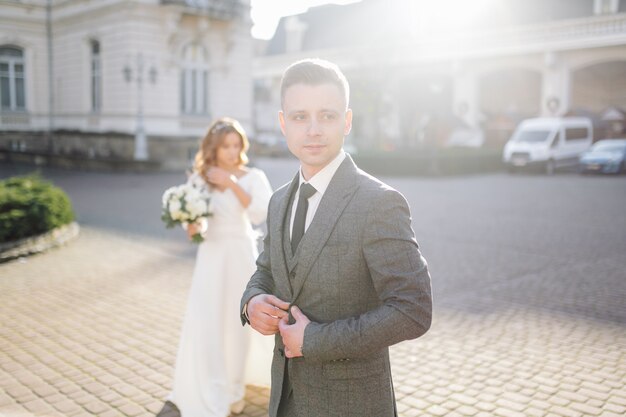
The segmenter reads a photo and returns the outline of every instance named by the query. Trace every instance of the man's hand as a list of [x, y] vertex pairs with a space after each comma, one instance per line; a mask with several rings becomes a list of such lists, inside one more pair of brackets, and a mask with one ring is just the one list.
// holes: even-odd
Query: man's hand
[[278, 325], [285, 349], [285, 356], [288, 358], [303, 357], [302, 349], [305, 327], [311, 322], [301, 311], [297, 306], [291, 306], [291, 313], [295, 320], [295, 323], [291, 325], [288, 324], [288, 315], [283, 316]]
[[247, 304], [247, 312], [251, 327], [264, 335], [272, 335], [278, 333], [278, 324], [281, 319], [288, 316], [287, 311], [289, 307], [289, 303], [281, 300], [273, 295], [265, 294], [260, 294], [251, 298]]

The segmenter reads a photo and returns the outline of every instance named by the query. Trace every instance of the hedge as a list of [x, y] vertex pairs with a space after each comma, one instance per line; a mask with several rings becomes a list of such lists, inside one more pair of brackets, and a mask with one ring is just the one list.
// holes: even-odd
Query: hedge
[[71, 223], [75, 217], [72, 207], [71, 202], [65, 192], [51, 183], [42, 179], [39, 175], [34, 174], [26, 176], [10, 178], [0, 182], [0, 242], [8, 242], [41, 234], [61, 226]]

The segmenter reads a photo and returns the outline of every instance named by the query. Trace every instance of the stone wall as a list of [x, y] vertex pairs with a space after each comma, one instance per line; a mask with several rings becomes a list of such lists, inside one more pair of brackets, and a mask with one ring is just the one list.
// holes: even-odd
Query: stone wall
[[55, 166], [102, 169], [144, 170], [149, 169], [172, 170], [183, 170], [189, 167], [198, 147], [199, 138], [154, 136], [148, 136], [149, 160], [144, 163], [136, 163], [133, 158], [134, 150], [134, 136], [120, 133], [93, 133], [62, 131], [55, 132], [50, 136], [44, 132], [29, 132], [15, 131], [13, 132], [0, 132], [0, 152], [5, 161], [21, 162]]

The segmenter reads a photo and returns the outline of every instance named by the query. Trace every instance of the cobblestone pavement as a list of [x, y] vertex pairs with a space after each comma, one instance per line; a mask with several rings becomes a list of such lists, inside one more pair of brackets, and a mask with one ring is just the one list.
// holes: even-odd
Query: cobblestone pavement
[[[551, 177], [529, 175], [511, 176], [498, 174], [460, 178], [391, 178], [385, 179], [405, 194], [412, 208], [415, 231], [432, 270], [435, 304], [433, 327], [426, 336], [391, 348], [394, 376], [400, 416], [626, 416], [626, 177], [580, 177], [568, 174]], [[164, 231], [158, 221], [158, 201], [163, 188], [181, 181], [173, 174], [146, 175], [82, 173], [49, 170], [43, 173], [67, 190], [74, 202], [82, 228], [80, 237], [68, 245], [40, 255], [0, 265], [0, 417], [154, 416], [170, 387], [178, 335], [193, 264], [193, 248], [185, 242], [181, 231]], [[268, 388], [248, 387], [244, 417], [266, 416]], [[267, 171], [274, 187], [285, 181], [294, 169], [293, 161], [263, 160], [258, 164]], [[0, 167], [0, 176], [9, 175], [8, 167]]]

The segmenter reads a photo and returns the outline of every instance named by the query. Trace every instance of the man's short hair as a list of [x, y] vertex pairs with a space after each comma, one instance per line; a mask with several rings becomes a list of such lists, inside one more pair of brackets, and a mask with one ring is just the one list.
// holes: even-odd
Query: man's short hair
[[345, 105], [348, 109], [349, 99], [349, 84], [345, 76], [336, 64], [322, 59], [303, 59], [292, 64], [284, 71], [281, 81], [281, 106], [283, 105], [286, 90], [293, 85], [298, 84], [304, 84], [314, 86], [330, 83], [337, 86], [345, 99]]

